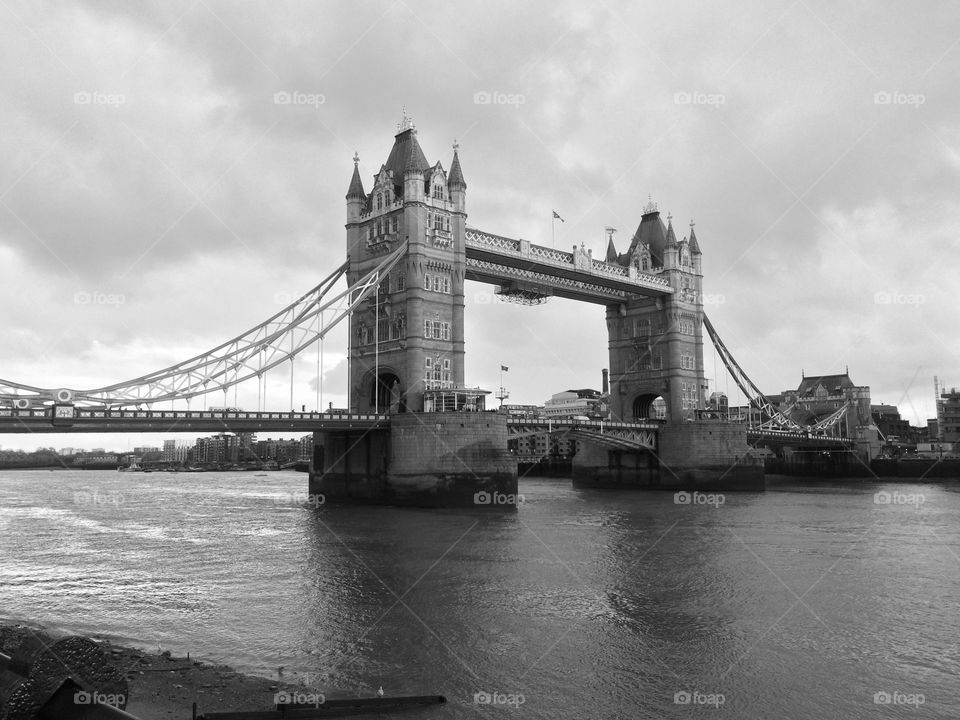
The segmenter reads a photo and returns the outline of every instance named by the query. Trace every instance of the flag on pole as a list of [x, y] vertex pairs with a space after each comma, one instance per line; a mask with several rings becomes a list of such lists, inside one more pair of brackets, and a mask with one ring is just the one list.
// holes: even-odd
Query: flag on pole
[[501, 365], [501, 371], [508, 371], [509, 369], [507, 366]]
[[561, 221], [562, 222], [566, 222], [565, 221], [554, 209], [553, 214], [553, 218], [560, 219]]

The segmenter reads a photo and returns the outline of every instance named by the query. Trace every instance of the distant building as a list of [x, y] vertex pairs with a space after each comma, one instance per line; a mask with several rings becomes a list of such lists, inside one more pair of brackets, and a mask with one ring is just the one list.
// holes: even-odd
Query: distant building
[[70, 447], [65, 448], [61, 448], [58, 455], [65, 456], [71, 456], [77, 454], [77, 449]]
[[721, 392], [713, 392], [708, 399], [707, 406], [712, 411], [726, 414], [729, 407], [728, 403], [728, 399], [725, 393]]
[[311, 433], [300, 438], [299, 443], [299, 449], [298, 460], [301, 462], [308, 462], [312, 459], [313, 445], [313, 436]]
[[960, 392], [956, 387], [948, 391], [944, 389], [940, 394], [941, 414], [943, 421], [941, 431], [943, 443], [953, 446], [960, 442]]
[[256, 438], [254, 433], [242, 433], [234, 434], [221, 433], [207, 438], [198, 438], [193, 449], [193, 457], [195, 462], [204, 464], [213, 463], [227, 463], [234, 464], [250, 460], [256, 459], [255, 448]]
[[161, 451], [160, 460], [166, 463], [182, 463], [186, 462], [190, 448], [190, 446], [187, 442], [178, 440], [164, 440], [163, 450]]
[[519, 460], [536, 462], [542, 458], [571, 458], [577, 451], [579, 446], [577, 441], [562, 433], [539, 433], [539, 434], [523, 436], [508, 439], [508, 447]]
[[908, 421], [902, 418], [897, 407], [885, 404], [871, 405], [871, 417], [880, 434], [880, 439], [892, 442], [916, 443], [916, 430], [911, 427]]
[[[826, 431], [828, 435], [841, 436], [851, 438], [860, 437], [859, 429], [871, 424], [870, 386], [856, 386], [847, 373], [818, 376], [804, 376], [797, 390], [786, 390], [780, 394], [778, 409], [795, 422], [804, 426], [813, 425], [829, 416], [845, 405], [849, 408], [844, 417]], [[774, 403], [774, 397], [767, 397]]]
[[512, 417], [516, 417], [535, 420], [538, 419], [544, 415], [544, 406], [515, 404], [504, 404], [499, 407], [500, 412], [506, 413]]
[[583, 416], [590, 418], [602, 418], [604, 414], [601, 405], [601, 394], [598, 390], [586, 389], [570, 390], [554, 394], [544, 405], [544, 415], [548, 418]]

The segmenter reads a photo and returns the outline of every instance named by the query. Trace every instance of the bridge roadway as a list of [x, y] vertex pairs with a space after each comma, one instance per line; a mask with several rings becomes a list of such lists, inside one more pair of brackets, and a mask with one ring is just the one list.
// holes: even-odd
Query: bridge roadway
[[788, 446], [806, 449], [840, 449], [850, 447], [854, 442], [851, 438], [819, 435], [804, 432], [748, 429], [747, 434], [748, 444], [755, 446], [761, 445]]
[[328, 429], [371, 429], [389, 426], [388, 415], [369, 415], [305, 412], [266, 412], [144, 410], [122, 409], [107, 410], [60, 405], [55, 408], [61, 412], [51, 419], [51, 407], [24, 409], [0, 408], [0, 433], [66, 433], [89, 432], [105, 433], [140, 432], [304, 432]]
[[593, 259], [589, 253], [576, 249], [572, 253], [533, 244], [523, 239], [513, 239], [469, 228], [465, 231], [466, 278], [500, 286], [506, 291], [524, 291], [546, 296], [554, 296], [606, 305], [623, 302], [630, 294], [661, 298], [674, 292], [667, 279], [656, 274], [639, 272], [634, 268]]
[[[61, 405], [26, 409], [0, 408], [0, 433], [13, 434], [37, 433], [210, 432], [311, 432], [315, 430], [348, 429], [373, 429], [389, 427], [390, 415], [302, 412], [190, 411], [115, 409], [111, 410]], [[509, 417], [507, 421], [508, 438], [517, 438], [544, 433], [571, 432], [585, 440], [620, 449], [656, 449], [660, 421], [630, 423], [599, 420], [549, 419], [532, 419]], [[839, 449], [851, 446], [853, 442], [850, 438], [819, 436], [798, 432], [748, 429], [747, 435], [750, 445], [782, 445], [808, 449]]]
[[603, 420], [576, 420], [568, 418], [556, 419], [536, 419], [508, 418], [507, 422], [508, 438], [517, 438], [545, 433], [562, 432], [573, 433], [576, 437], [609, 447], [619, 449], [635, 450], [643, 448], [655, 451], [660, 423], [654, 421], [638, 423], [614, 422]]

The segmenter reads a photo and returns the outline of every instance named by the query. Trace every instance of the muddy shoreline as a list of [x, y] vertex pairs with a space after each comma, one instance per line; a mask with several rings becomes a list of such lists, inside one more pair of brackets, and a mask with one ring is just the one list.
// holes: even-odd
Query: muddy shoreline
[[[253, 710], [273, 710], [276, 693], [282, 691], [309, 692], [304, 686], [240, 673], [230, 667], [172, 655], [168, 651], [155, 653], [120, 645], [98, 638], [90, 638], [100, 645], [104, 652], [127, 679], [129, 688], [126, 710], [142, 720], [189, 720], [192, 716], [193, 703], [197, 704], [197, 712]], [[20, 638], [26, 635], [46, 630], [42, 628], [11, 624], [0, 626], [0, 650], [8, 652], [17, 648]], [[349, 697], [349, 694], [337, 693], [337, 697]], [[57, 636], [66, 635], [58, 631]]]

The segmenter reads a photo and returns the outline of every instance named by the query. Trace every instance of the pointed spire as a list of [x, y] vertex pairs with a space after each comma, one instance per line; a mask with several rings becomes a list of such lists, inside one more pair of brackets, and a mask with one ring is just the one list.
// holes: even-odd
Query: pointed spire
[[454, 154], [453, 159], [448, 179], [448, 187], [451, 189], [466, 189], [467, 186], [464, 179], [458, 155], [458, 144], [455, 140], [453, 144]]
[[691, 219], [690, 226], [689, 246], [691, 254], [702, 255], [695, 233], [694, 227], [695, 223]]
[[617, 229], [610, 226], [604, 227], [608, 237], [608, 243], [606, 253], [606, 261], [610, 263], [616, 263], [619, 261], [619, 257], [613, 241], [613, 236]]
[[675, 234], [672, 225], [672, 215], [668, 214], [667, 218], [668, 220], [668, 224], [666, 242], [667, 247], [676, 246], [677, 242]]
[[613, 240], [612, 235], [608, 238], [608, 243], [606, 253], [606, 262], [611, 263], [616, 263], [619, 257]]
[[366, 196], [358, 168], [359, 156], [356, 152], [353, 159], [355, 164], [353, 174], [346, 198], [347, 200], [355, 198], [365, 200]]

